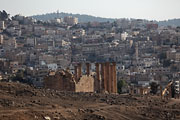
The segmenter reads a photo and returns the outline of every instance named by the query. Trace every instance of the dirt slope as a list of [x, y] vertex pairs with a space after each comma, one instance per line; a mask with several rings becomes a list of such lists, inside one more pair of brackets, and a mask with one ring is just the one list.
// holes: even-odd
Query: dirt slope
[[163, 100], [156, 96], [150, 96], [144, 97], [140, 96], [120, 95], [97, 94], [93, 93], [81, 93], [63, 92], [50, 90], [40, 89], [36, 89], [27, 85], [22, 84], [18, 83], [12, 83], [0, 82], [0, 120], [61, 120], [165, 120], [169, 120], [180, 119], [180, 100], [171, 100], [167, 101]]

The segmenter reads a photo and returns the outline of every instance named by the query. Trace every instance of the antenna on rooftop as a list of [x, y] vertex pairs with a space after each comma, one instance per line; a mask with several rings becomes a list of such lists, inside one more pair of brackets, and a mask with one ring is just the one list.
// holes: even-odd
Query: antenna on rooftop
[[59, 10], [57, 10], [57, 14], [59, 14]]
[[59, 10], [57, 10], [57, 15], [56, 15], [58, 19], [59, 17]]

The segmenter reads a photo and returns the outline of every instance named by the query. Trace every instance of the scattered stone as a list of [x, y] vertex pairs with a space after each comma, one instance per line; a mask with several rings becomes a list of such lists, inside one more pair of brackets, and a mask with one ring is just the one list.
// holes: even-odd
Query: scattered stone
[[52, 119], [48, 116], [45, 116], [44, 119], [46, 120], [50, 120]]

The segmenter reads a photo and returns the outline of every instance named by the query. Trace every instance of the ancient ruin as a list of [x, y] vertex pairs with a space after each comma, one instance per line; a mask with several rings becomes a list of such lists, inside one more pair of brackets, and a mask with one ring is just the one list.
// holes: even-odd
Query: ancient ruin
[[98, 92], [102, 93], [106, 92], [111, 93], [117, 93], [117, 86], [116, 67], [116, 63], [111, 63], [108, 62], [104, 63], [96, 63], [95, 66], [95, 72], [93, 75], [90, 71], [91, 67], [91, 64], [90, 63], [86, 63], [86, 73], [84, 76], [82, 73], [82, 64], [80, 63], [74, 66], [74, 74], [71, 74], [70, 72], [63, 70], [64, 71], [59, 71], [53, 74], [52, 75], [52, 71], [44, 80], [44, 87], [46, 88], [55, 89], [63, 91], [85, 92]]

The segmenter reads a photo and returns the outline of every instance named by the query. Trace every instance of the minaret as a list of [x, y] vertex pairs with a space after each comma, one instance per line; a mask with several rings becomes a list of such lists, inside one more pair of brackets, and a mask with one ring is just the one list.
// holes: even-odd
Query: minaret
[[3, 44], [3, 35], [0, 35], [0, 44]]
[[135, 53], [136, 61], [138, 61], [139, 57], [138, 47], [138, 43], [136, 43], [135, 46]]
[[37, 38], [35, 36], [34, 41], [34, 46], [38, 45], [37, 44]]

